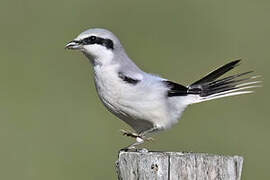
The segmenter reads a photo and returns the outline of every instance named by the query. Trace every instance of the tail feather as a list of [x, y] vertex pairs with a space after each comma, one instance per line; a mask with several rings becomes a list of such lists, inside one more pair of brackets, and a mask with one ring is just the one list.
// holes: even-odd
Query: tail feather
[[[210, 82], [209, 83], [210, 85], [214, 85], [224, 83], [237, 78], [248, 74], [253, 73], [253, 71], [250, 71], [246, 72], [230, 76], [227, 77], [222, 79]], [[252, 78], [251, 76], [250, 78]]]
[[253, 81], [253, 79], [257, 78], [260, 76], [243, 77], [247, 75], [248, 75], [254, 71], [250, 71], [230, 76], [220, 79], [218, 79], [218, 78], [238, 65], [239, 65], [240, 60], [236, 60], [229, 63], [225, 65], [210, 73], [201, 79], [197, 81], [189, 86], [188, 87], [187, 93], [190, 94], [199, 95], [199, 98], [196, 98], [193, 103], [196, 103], [210, 100], [229, 96], [233, 96], [237, 95], [242, 94], [252, 93], [254, 91], [246, 91], [245, 89], [260, 87], [258, 84], [262, 82], [260, 81]]
[[233, 61], [224, 65], [217, 69], [211, 72], [201, 79], [197, 81], [190, 85], [190, 86], [194, 86], [200, 84], [201, 84], [215, 80], [227, 72], [239, 65], [240, 59]]
[[206, 98], [203, 98], [199, 99], [195, 102], [193, 103], [197, 103], [207, 101], [221, 98], [225, 97], [238, 95], [245, 94], [253, 93], [253, 91], [241, 91], [237, 92], [234, 92], [220, 95]]

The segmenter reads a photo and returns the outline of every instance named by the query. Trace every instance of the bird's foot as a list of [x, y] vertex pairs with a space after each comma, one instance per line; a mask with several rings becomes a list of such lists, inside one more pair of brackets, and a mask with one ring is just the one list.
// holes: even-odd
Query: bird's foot
[[148, 152], [148, 150], [144, 148], [142, 149], [138, 149], [135, 147], [145, 142], [146, 141], [151, 141], [155, 140], [151, 137], [147, 137], [142, 134], [140, 134], [124, 130], [121, 130], [121, 131], [125, 137], [126, 136], [131, 137], [136, 139], [136, 142], [126, 147], [121, 149], [120, 151], [131, 152]]
[[121, 129], [120, 131], [124, 136], [131, 137], [136, 139], [136, 141], [143, 141], [141, 140], [146, 141], [150, 141], [150, 142], [154, 141], [154, 138], [150, 137], [147, 137], [140, 134], [125, 130]]
[[129, 131], [121, 129], [120, 131], [124, 137], [125, 136], [135, 138], [139, 137], [139, 134]]
[[134, 147], [127, 147], [120, 149], [119, 153], [120, 152], [122, 151], [125, 152], [134, 152], [145, 153], [149, 152], [149, 150], [145, 148], [139, 149], [138, 149]]
[[128, 147], [125, 147], [121, 149], [120, 148], [120, 153], [121, 151], [126, 152], [137, 152], [137, 148], [135, 146], [129, 147], [131, 146], [126, 146]]

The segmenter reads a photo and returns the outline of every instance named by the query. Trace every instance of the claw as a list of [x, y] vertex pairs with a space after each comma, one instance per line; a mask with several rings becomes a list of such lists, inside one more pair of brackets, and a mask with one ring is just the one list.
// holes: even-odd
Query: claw
[[142, 135], [132, 132], [121, 129], [120, 130], [120, 131], [124, 137], [125, 136], [135, 138], [139, 138], [145, 140], [146, 141], [150, 141], [150, 142], [154, 141], [154, 138], [150, 137], [146, 137]]
[[137, 133], [135, 133], [121, 129], [120, 131], [124, 136], [131, 137], [135, 138], [140, 137]]
[[139, 134], [132, 132], [121, 129], [120, 130], [120, 131], [124, 136], [131, 137], [136, 139], [136, 142], [126, 147], [121, 149], [120, 151], [126, 151], [124, 152], [131, 151], [140, 151], [135, 147], [145, 142], [146, 141], [150, 142], [154, 141], [154, 138], [150, 137], [147, 137], [142, 134]]

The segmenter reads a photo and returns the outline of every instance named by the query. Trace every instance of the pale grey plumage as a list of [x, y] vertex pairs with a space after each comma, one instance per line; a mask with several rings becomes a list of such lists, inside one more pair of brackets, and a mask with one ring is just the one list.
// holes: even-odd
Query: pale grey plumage
[[149, 74], [143, 71], [129, 58], [117, 37], [110, 31], [103, 29], [95, 28], [83, 32], [66, 46], [69, 49], [77, 49], [83, 52], [92, 62], [95, 74], [95, 84], [100, 98], [109, 111], [128, 124], [138, 133], [137, 142], [130, 147], [133, 147], [143, 142], [144, 137], [150, 133], [168, 129], [178, 122], [184, 109], [190, 104], [223, 97], [253, 92], [244, 90], [245, 89], [256, 87], [255, 85], [250, 86], [250, 83], [257, 83], [260, 81], [250, 82], [242, 86], [238, 83], [237, 76], [232, 78], [233, 81], [225, 79], [222, 81], [215, 81], [219, 77], [239, 64], [239, 60], [228, 63], [190, 86], [186, 87], [155, 75]]

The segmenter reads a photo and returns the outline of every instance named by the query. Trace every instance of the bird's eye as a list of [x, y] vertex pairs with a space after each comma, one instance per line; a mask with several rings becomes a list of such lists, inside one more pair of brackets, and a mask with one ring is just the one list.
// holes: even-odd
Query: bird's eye
[[97, 36], [91, 36], [89, 37], [88, 37], [82, 40], [82, 44], [86, 44], [84, 45], [90, 44], [94, 44], [97, 38], [95, 37]]
[[96, 36], [91, 36], [90, 39], [91, 41], [95, 41], [96, 40]]

